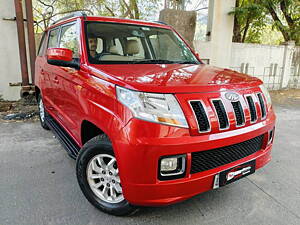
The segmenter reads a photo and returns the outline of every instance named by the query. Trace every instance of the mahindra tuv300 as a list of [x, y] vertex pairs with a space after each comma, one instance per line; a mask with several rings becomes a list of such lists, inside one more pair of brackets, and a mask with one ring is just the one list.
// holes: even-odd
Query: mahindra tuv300
[[79, 185], [86, 198], [96, 207], [105, 212], [115, 215], [127, 215], [135, 212], [138, 206], [159, 206], [176, 203], [203, 192], [223, 186], [253, 173], [270, 161], [274, 133], [275, 117], [269, 94], [261, 80], [235, 71], [205, 65], [176, 31], [170, 26], [160, 23], [101, 17], [92, 17], [81, 14], [76, 14], [56, 22], [44, 32], [36, 61], [36, 91], [42, 128], [51, 128], [72, 158], [76, 159], [76, 172]]

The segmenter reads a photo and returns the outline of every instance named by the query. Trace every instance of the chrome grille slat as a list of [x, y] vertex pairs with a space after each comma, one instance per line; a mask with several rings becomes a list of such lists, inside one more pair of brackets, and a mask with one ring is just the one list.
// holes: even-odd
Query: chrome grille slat
[[262, 119], [264, 119], [266, 116], [266, 109], [262, 94], [261, 93], [257, 93], [257, 96], [259, 101], [261, 112]]
[[202, 102], [198, 100], [193, 100], [189, 102], [192, 108], [197, 121], [198, 127], [199, 132], [206, 132], [210, 131], [210, 122], [209, 122], [207, 114]]
[[233, 107], [236, 121], [236, 126], [243, 126], [245, 124], [245, 120], [244, 111], [240, 102], [241, 101], [237, 101], [235, 102], [231, 102], [232, 106]]
[[251, 122], [255, 122], [257, 119], [257, 114], [256, 109], [252, 96], [246, 96], [246, 98], [250, 112], [250, 120]]
[[229, 127], [229, 123], [227, 114], [223, 103], [221, 100], [212, 100], [213, 106], [214, 104], [215, 111], [216, 111], [219, 123], [219, 128], [222, 129], [227, 129]]

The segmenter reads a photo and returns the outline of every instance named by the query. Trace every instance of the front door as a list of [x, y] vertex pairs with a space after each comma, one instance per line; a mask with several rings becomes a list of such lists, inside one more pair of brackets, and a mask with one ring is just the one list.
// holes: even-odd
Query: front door
[[[79, 127], [80, 125], [82, 114], [82, 108], [80, 104], [80, 99], [82, 86], [83, 82], [83, 78], [80, 71], [74, 68], [66, 67], [61, 67], [57, 66], [54, 71], [55, 76], [59, 85], [56, 94], [55, 101], [58, 108], [58, 118], [63, 126], [72, 134], [72, 136], [79, 140], [80, 135], [78, 131], [80, 131]], [[72, 22], [61, 26], [61, 30], [59, 44], [59, 48], [66, 48], [72, 50], [73, 54], [73, 60], [80, 61], [79, 55], [80, 36], [78, 30], [78, 22]]]

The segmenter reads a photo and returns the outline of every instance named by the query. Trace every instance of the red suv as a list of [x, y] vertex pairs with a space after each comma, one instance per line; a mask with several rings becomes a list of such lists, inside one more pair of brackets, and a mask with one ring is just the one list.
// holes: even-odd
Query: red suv
[[270, 161], [275, 122], [275, 116], [268, 92], [259, 79], [234, 71], [205, 65], [175, 30], [164, 23], [102, 17], [91, 17], [80, 13], [58, 21], [44, 32], [36, 62], [36, 92], [40, 113], [41, 124], [43, 128], [53, 130], [71, 157], [77, 160], [76, 171], [79, 184], [84, 195], [94, 206], [108, 213], [116, 215], [125, 215], [135, 212], [138, 206], [161, 206], [181, 201], [203, 192], [220, 187], [253, 173]]

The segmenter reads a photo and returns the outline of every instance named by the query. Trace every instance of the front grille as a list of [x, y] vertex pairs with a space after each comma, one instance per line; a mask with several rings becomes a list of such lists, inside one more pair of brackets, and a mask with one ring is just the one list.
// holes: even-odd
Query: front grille
[[244, 125], [245, 121], [244, 112], [240, 102], [238, 101], [236, 102], [232, 102], [232, 104], [234, 111], [236, 120], [236, 124], [237, 126], [241, 126]]
[[263, 139], [264, 135], [259, 136], [254, 138], [243, 142], [219, 148], [192, 153], [192, 157], [191, 174], [192, 174], [212, 169], [238, 160], [246, 157], [258, 151], [262, 148]]
[[205, 132], [210, 130], [210, 124], [206, 113], [202, 103], [199, 101], [190, 101], [190, 105], [192, 106], [194, 113], [196, 117], [200, 133], [201, 132]]
[[250, 112], [250, 120], [251, 122], [255, 122], [257, 119], [257, 115], [255, 105], [252, 97], [251, 96], [247, 96], [246, 98], [247, 100]]
[[218, 118], [220, 129], [225, 129], [229, 127], [229, 124], [227, 114], [225, 110], [224, 106], [221, 100], [213, 100], [212, 102], [215, 108]]
[[266, 110], [263, 98], [261, 93], [258, 93], [257, 96], [259, 100], [261, 112], [262, 119], [263, 118], [266, 116]]
[[[245, 97], [240, 97], [238, 101], [232, 101], [229, 99], [215, 98], [199, 100], [190, 100], [189, 103], [194, 115], [196, 121], [198, 126], [198, 132], [201, 133], [213, 132], [225, 130], [234, 127], [233, 123], [235, 122], [235, 128], [241, 127], [247, 125], [251, 123], [252, 124], [259, 120], [265, 119], [267, 115], [267, 108], [265, 100], [262, 93], [257, 93], [255, 94], [247, 94], [243, 96]], [[209, 121], [212, 117], [216, 118], [219, 126], [215, 128], [213, 121]], [[209, 105], [205, 105], [203, 101], [207, 100], [212, 103]], [[246, 108], [250, 113], [250, 118], [248, 117], [248, 113], [245, 112]], [[234, 113], [235, 120], [230, 118]], [[258, 111], [262, 112], [259, 115]], [[212, 112], [215, 115], [211, 116]], [[232, 109], [228, 111], [228, 109]], [[258, 106], [255, 105], [258, 104]]]

